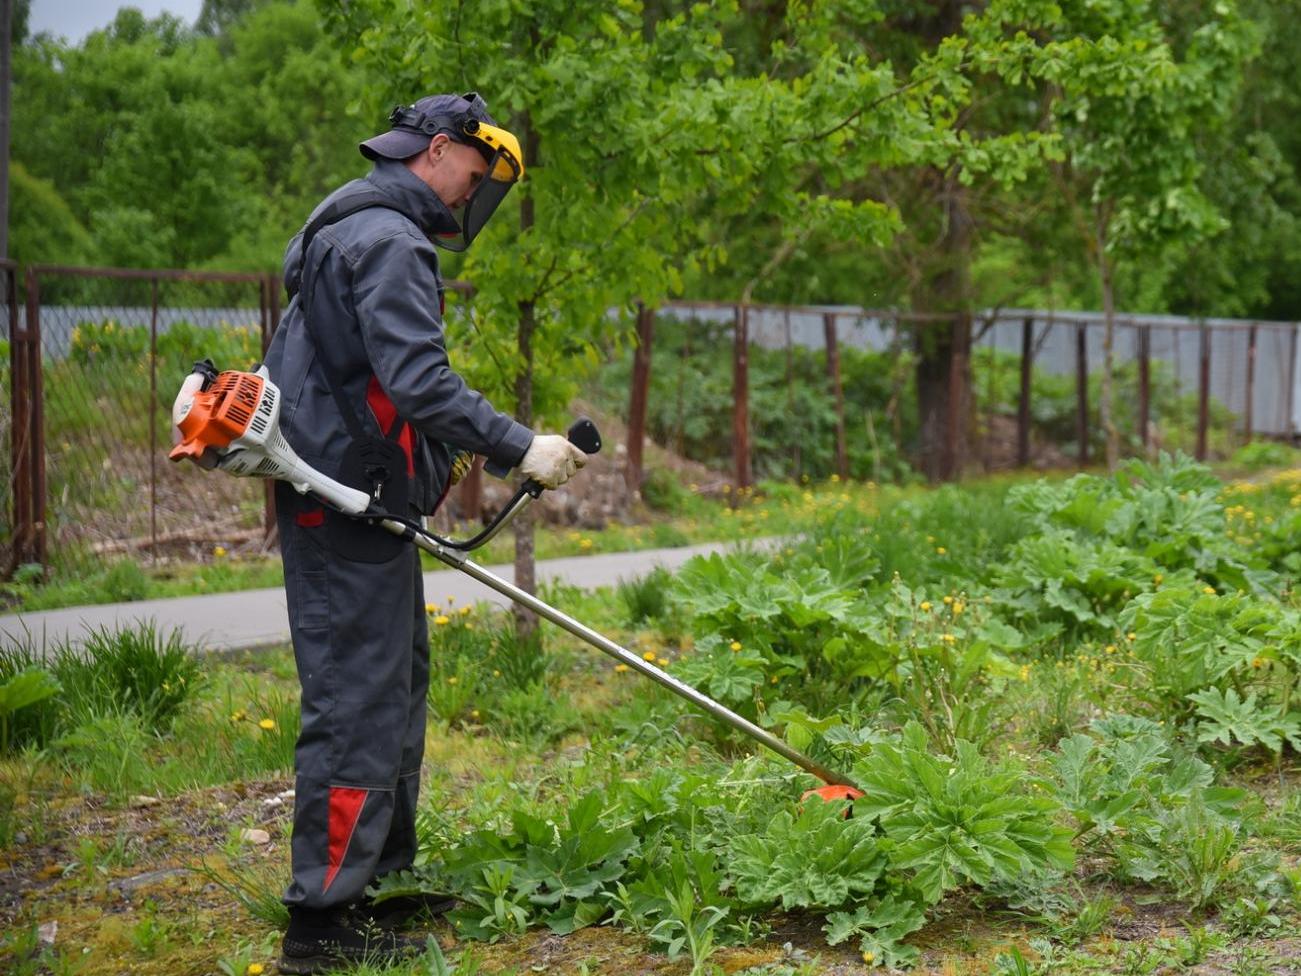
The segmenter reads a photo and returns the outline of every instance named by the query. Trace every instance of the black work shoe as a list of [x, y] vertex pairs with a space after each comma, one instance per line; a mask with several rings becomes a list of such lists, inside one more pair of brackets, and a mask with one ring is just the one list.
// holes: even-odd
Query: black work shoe
[[397, 896], [378, 902], [365, 898], [358, 907], [358, 912], [367, 917], [377, 925], [384, 928], [397, 928], [421, 916], [436, 918], [452, 910], [457, 904], [456, 898], [445, 894], [424, 893], [415, 895]]
[[344, 965], [364, 962], [382, 965], [398, 961], [416, 954], [424, 948], [421, 941], [404, 938], [382, 928], [367, 918], [344, 908], [323, 911], [292, 908], [290, 912], [290, 923], [283, 940], [279, 971], [290, 976], [307, 976]]

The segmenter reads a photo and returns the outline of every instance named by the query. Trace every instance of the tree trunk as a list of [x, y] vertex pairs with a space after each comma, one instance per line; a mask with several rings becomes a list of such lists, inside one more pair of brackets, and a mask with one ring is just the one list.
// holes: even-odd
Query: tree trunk
[[[960, 166], [955, 163], [928, 173], [941, 224], [934, 246], [935, 256], [913, 295], [913, 311], [948, 314], [949, 320], [919, 323], [913, 329], [920, 428], [918, 459], [922, 472], [932, 483], [959, 475], [968, 455], [969, 432], [972, 419], [969, 373], [969, 351], [971, 344], [971, 297], [970, 270], [972, 230], [967, 187], [959, 181]], [[921, 21], [918, 26], [928, 48], [935, 50], [947, 39], [961, 34], [963, 18], [970, 5], [963, 0], [933, 0], [913, 7]]]
[[[535, 302], [522, 300], [519, 304], [517, 344], [520, 361], [514, 384], [516, 402], [515, 417], [522, 425], [533, 427], [533, 338], [537, 323]], [[529, 593], [536, 594], [535, 559], [535, 526], [532, 508], [526, 507], [513, 521], [515, 543], [514, 564], [514, 583]], [[531, 166], [536, 168], [541, 138], [532, 128], [529, 116], [526, 111], [521, 118], [525, 156]], [[517, 632], [521, 637], [529, 635], [537, 628], [537, 616], [532, 612], [516, 604], [514, 611]], [[533, 226], [535, 218], [533, 198], [523, 186], [524, 193], [521, 200], [520, 215], [521, 230], [526, 231]]]
[[950, 320], [917, 323], [913, 332], [920, 431], [919, 461], [922, 472], [933, 483], [958, 476], [969, 454], [970, 392], [968, 353], [971, 345], [970, 272], [971, 222], [967, 207], [966, 188], [959, 182], [956, 171], [943, 174], [944, 186], [941, 197], [944, 225], [939, 244], [939, 267], [925, 280], [923, 292], [913, 298], [916, 311], [948, 313]]

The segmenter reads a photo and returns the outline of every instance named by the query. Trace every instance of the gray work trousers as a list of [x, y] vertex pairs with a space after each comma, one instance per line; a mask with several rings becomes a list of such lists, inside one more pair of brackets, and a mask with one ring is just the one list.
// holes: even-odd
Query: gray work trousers
[[291, 907], [323, 909], [355, 903], [376, 877], [411, 866], [417, 847], [415, 816], [424, 739], [429, 668], [429, 645], [420, 564], [415, 546], [407, 545], [386, 562], [364, 563], [340, 558], [329, 546], [330, 523], [317, 506], [300, 498], [285, 484], [277, 483], [277, 515], [292, 639], [301, 689], [302, 726], [295, 752], [295, 802], [291, 853], [293, 878], [282, 900]]

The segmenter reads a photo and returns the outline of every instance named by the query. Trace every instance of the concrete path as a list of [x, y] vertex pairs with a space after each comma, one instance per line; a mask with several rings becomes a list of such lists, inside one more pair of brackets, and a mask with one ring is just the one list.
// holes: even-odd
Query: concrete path
[[[162, 629], [180, 629], [190, 639], [210, 650], [234, 650], [289, 642], [289, 626], [283, 588], [275, 588], [91, 606], [0, 616], [0, 640], [32, 636], [38, 643], [80, 639], [88, 628], [113, 627], [141, 620], [152, 620]], [[659, 565], [673, 571], [695, 555], [724, 551], [730, 544], [716, 543], [684, 547], [544, 560], [537, 563], [538, 582], [559, 580], [587, 589], [616, 584], [620, 580], [637, 578]], [[508, 600], [456, 570], [428, 572], [424, 577], [426, 600], [447, 606], [449, 596], [459, 605], [478, 602], [506, 605]], [[487, 568], [509, 580], [513, 578], [512, 566], [500, 565]]]

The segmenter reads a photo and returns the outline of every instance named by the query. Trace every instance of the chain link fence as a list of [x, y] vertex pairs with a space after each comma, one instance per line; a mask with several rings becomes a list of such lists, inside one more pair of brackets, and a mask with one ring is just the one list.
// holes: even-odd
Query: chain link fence
[[[0, 363], [0, 396], [10, 409], [0, 418], [0, 489], [6, 518], [0, 529], [0, 574], [35, 564], [58, 576], [87, 574], [123, 558], [148, 566], [213, 557], [214, 548], [260, 552], [272, 544], [269, 493], [260, 481], [198, 476], [167, 460], [173, 394], [195, 359], [210, 357], [221, 367], [246, 367], [259, 359], [279, 317], [280, 281], [265, 275], [30, 266], [0, 262], [5, 306]], [[598, 377], [610, 401], [628, 405], [628, 485], [643, 487], [641, 444], [646, 434], [742, 486], [762, 478], [845, 477], [886, 480], [906, 474], [922, 440], [916, 365], [918, 344], [958, 334], [953, 317], [838, 307], [765, 306], [710, 302], [676, 302], [638, 315], [639, 350], [624, 372], [617, 364]], [[1205, 458], [1224, 457], [1256, 435], [1291, 440], [1301, 428], [1298, 324], [1120, 316], [1113, 328], [1111, 416], [1121, 456], [1179, 449]], [[968, 341], [951, 345], [953, 382], [941, 391], [965, 451], [956, 468], [1066, 467], [1102, 460], [1107, 435], [1100, 411], [1106, 328], [1100, 314], [1004, 310], [971, 317]], [[478, 512], [479, 478], [471, 478], [456, 495], [457, 511], [472, 520]], [[943, 449], [957, 459], [958, 436]]]
[[261, 482], [226, 478], [199, 478], [166, 460], [171, 444], [171, 405], [177, 388], [195, 360], [210, 357], [219, 365], [245, 368], [259, 359], [276, 321], [279, 284], [262, 275], [28, 266], [23, 275], [22, 300], [11, 300], [7, 339], [11, 345], [5, 383], [12, 405], [7, 510], [13, 512], [7, 565], [11, 573], [25, 563], [43, 564], [52, 576], [84, 575], [123, 557], [148, 565], [200, 557], [215, 546], [255, 548], [265, 544], [269, 496]]

